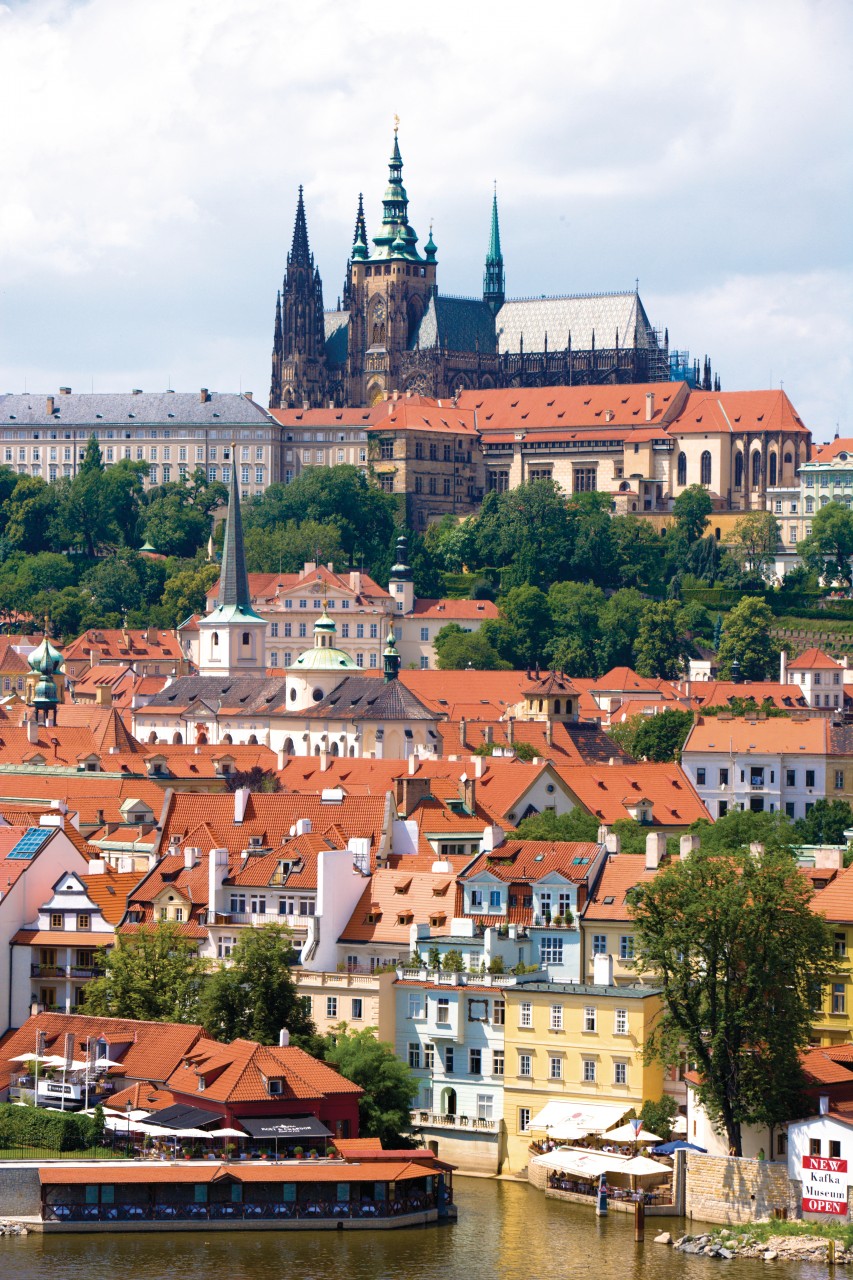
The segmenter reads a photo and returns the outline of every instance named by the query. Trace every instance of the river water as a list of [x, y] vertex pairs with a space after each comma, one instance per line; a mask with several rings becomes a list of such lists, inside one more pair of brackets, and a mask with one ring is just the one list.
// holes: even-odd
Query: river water
[[273, 1280], [540, 1280], [565, 1280], [713, 1280], [759, 1280], [826, 1280], [826, 1268], [814, 1264], [774, 1263], [745, 1259], [728, 1262], [681, 1255], [652, 1242], [658, 1230], [685, 1228], [675, 1220], [648, 1218], [645, 1245], [634, 1243], [632, 1216], [614, 1213], [598, 1220], [591, 1208], [549, 1200], [526, 1184], [456, 1177], [454, 1184], [460, 1219], [452, 1226], [374, 1232], [188, 1233], [9, 1237], [0, 1239], [0, 1280]]

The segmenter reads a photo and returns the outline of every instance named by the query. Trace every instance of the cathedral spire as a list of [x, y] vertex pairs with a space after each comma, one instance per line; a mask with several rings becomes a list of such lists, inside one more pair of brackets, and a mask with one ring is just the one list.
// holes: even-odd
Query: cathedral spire
[[379, 234], [372, 238], [377, 250], [373, 257], [385, 258], [396, 257], [418, 262], [423, 261], [418, 255], [416, 247], [418, 236], [408, 220], [408, 198], [402, 179], [402, 159], [398, 138], [399, 118], [395, 116], [393, 149], [389, 162], [388, 184], [383, 196], [382, 226]]
[[359, 193], [358, 205], [353, 244], [351, 256], [352, 260], [366, 260], [369, 256], [362, 193]]
[[484, 301], [488, 304], [493, 313], [497, 312], [505, 301], [505, 283], [503, 259], [501, 249], [496, 186], [493, 196], [489, 245], [485, 266], [483, 292]]
[[303, 187], [300, 183], [291, 253], [288, 258], [288, 265], [296, 265], [313, 268], [313, 261], [310, 252], [303, 195]]

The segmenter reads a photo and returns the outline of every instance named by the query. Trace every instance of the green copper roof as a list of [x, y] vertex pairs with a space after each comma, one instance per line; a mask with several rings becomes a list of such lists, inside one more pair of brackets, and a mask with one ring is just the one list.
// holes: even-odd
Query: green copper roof
[[491, 221], [491, 228], [489, 250], [487, 256], [487, 262], [492, 263], [502, 261], [499, 226], [497, 199], [495, 190], [493, 198]]
[[408, 221], [408, 198], [402, 179], [402, 160], [395, 126], [393, 149], [389, 164], [389, 180], [383, 199], [382, 227], [378, 235], [373, 237], [374, 251], [370, 254], [371, 260], [388, 258], [392, 256], [418, 262], [424, 261], [416, 251], [417, 234]]
[[207, 619], [213, 623], [221, 624], [226, 621], [240, 620], [265, 624], [252, 608], [246, 565], [237, 474], [236, 448], [232, 444], [231, 455], [231, 474], [219, 590], [216, 604]]
[[28, 657], [28, 664], [33, 671], [49, 677], [60, 671], [64, 665], [64, 659], [59, 651], [51, 644], [46, 634], [42, 642]]
[[496, 190], [493, 197], [489, 246], [486, 260], [483, 287], [484, 298], [491, 300], [494, 306], [502, 305], [505, 295], [505, 286], [504, 267], [501, 249]]
[[345, 652], [335, 648], [325, 647], [326, 648], [314, 647], [303, 652], [288, 669], [295, 671], [325, 671], [358, 670], [357, 663]]
[[323, 612], [316, 620], [313, 627], [314, 633], [323, 632], [332, 634], [336, 633], [336, 625], [333, 619], [329, 615], [324, 604]]

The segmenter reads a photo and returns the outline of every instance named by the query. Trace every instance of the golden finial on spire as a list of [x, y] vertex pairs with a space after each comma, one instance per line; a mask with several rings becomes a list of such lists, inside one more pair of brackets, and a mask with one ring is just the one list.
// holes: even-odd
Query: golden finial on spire
[[396, 137], [398, 132], [400, 121], [399, 117], [395, 112], [394, 119], [394, 132]]
[[47, 611], [44, 616], [44, 635], [46, 639], [49, 638], [49, 616]]

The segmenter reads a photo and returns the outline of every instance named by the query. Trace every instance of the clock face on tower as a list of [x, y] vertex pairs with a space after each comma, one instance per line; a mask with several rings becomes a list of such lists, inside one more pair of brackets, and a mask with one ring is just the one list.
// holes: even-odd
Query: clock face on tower
[[373, 318], [375, 322], [380, 323], [385, 319], [385, 307], [384, 302], [379, 298], [375, 303], [373, 309]]

